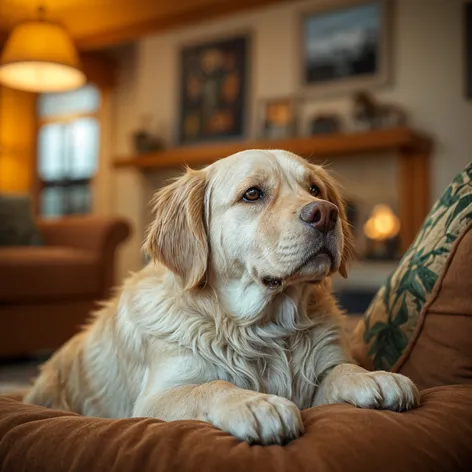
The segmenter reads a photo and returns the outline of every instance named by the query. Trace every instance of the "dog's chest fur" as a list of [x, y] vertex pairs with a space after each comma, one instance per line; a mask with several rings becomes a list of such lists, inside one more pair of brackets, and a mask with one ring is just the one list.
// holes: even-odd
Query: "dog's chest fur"
[[337, 329], [320, 326], [279, 339], [266, 341], [264, 346], [255, 347], [246, 351], [225, 344], [219, 349], [200, 349], [192, 354], [196, 369], [201, 372], [211, 373], [207, 380], [225, 380], [234, 384], [238, 387], [281, 396], [291, 400], [301, 409], [312, 407], [317, 389], [323, 375], [326, 371], [340, 361], [338, 357], [339, 348], [331, 349], [338, 337]]
[[174, 364], [170, 375], [167, 366], [159, 367], [150, 375], [155, 376], [157, 385], [162, 380], [164, 384], [173, 385], [173, 380], [183, 380], [187, 383], [200, 383], [216, 380], [226, 380], [238, 387], [281, 396], [291, 400], [300, 408], [312, 407], [317, 387], [321, 378], [325, 371], [340, 361], [339, 332], [334, 319], [327, 314], [311, 318], [305, 312], [299, 314], [297, 304], [290, 303], [285, 306], [280, 306], [278, 311], [271, 314], [269, 321], [245, 327], [238, 325], [222, 312], [213, 317], [189, 308], [179, 314], [174, 312], [172, 322], [164, 315], [167, 319], [161, 323], [153, 323], [152, 329], [146, 331], [166, 346], [165, 350], [161, 346], [151, 351], [173, 351]]
[[[290, 342], [286, 340], [278, 340], [270, 345], [260, 349], [257, 357], [246, 355], [229, 346], [226, 347], [227, 352], [217, 364], [217, 378], [234, 384], [238, 387], [281, 396], [293, 401], [301, 408], [305, 408], [311, 404], [315, 389], [315, 378], [311, 385], [301, 379], [294, 364], [293, 354], [290, 349]], [[201, 359], [205, 362], [212, 362], [212, 359]], [[226, 363], [228, 357], [232, 358], [230, 364]]]

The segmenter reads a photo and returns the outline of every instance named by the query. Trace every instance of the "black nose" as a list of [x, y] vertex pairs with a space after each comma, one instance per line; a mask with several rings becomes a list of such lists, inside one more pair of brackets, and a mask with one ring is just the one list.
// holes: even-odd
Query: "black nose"
[[301, 220], [309, 224], [323, 233], [326, 233], [334, 229], [338, 219], [339, 211], [335, 205], [326, 201], [318, 201], [316, 202], [312, 202], [301, 208], [300, 215]]

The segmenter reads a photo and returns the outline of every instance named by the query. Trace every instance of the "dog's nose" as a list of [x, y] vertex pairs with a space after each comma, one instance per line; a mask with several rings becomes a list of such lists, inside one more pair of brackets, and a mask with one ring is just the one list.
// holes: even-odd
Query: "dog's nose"
[[339, 212], [337, 207], [332, 203], [325, 201], [318, 201], [316, 202], [312, 202], [302, 207], [300, 214], [300, 218], [305, 222], [309, 224], [323, 233], [326, 233], [334, 229], [337, 221]]

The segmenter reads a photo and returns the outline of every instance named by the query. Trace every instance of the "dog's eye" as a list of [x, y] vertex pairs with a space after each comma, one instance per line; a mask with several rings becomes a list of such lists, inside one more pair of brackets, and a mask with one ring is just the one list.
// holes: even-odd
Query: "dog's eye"
[[247, 202], [253, 202], [258, 200], [262, 198], [263, 194], [261, 190], [260, 189], [256, 187], [252, 187], [247, 190], [243, 196], [243, 200]]
[[310, 193], [314, 196], [318, 196], [321, 192], [320, 193], [320, 188], [316, 185], [315, 184], [311, 184], [310, 187]]

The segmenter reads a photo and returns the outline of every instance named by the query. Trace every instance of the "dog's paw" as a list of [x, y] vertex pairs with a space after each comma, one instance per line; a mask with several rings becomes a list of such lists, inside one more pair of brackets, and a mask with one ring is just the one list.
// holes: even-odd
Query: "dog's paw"
[[239, 391], [235, 396], [226, 397], [225, 401], [215, 405], [212, 412], [208, 416], [209, 421], [220, 429], [233, 435], [240, 439], [251, 443], [266, 444], [282, 444], [298, 437], [303, 433], [304, 429], [299, 409], [290, 400], [274, 395], [269, 395], [246, 391]]
[[363, 371], [355, 371], [341, 377], [331, 386], [329, 394], [329, 403], [338, 402], [346, 402], [362, 408], [386, 409], [396, 411], [405, 411], [419, 406], [419, 391], [410, 379], [402, 375], [381, 371], [370, 372], [362, 370]]

